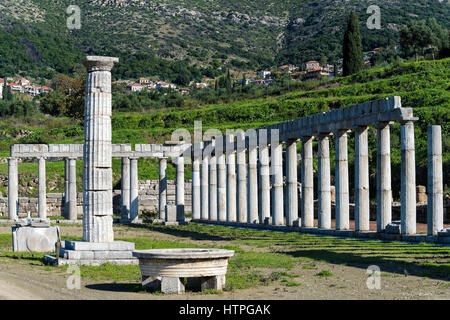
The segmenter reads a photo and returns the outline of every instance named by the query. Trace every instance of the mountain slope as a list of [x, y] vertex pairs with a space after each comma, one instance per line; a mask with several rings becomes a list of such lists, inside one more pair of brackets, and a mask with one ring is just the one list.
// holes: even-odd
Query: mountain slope
[[[340, 56], [343, 28], [349, 11], [354, 8], [359, 13], [364, 48], [368, 50], [396, 42], [398, 26], [412, 19], [435, 17], [441, 25], [449, 28], [450, 7], [445, 1], [427, 0], [414, 1], [404, 0], [392, 0], [380, 2], [382, 23], [382, 30], [368, 30], [364, 25], [369, 15], [365, 10], [374, 1], [322, 0], [214, 0], [82, 0], [77, 2], [81, 9], [81, 30], [70, 30], [66, 26], [66, 8], [74, 2], [70, 0], [2, 0], [0, 7], [0, 73], [9, 74], [30, 68], [34, 65], [40, 64], [58, 72], [65, 72], [85, 54], [113, 54], [122, 57], [122, 68], [115, 71], [117, 75], [124, 77], [135, 77], [141, 75], [141, 70], [162, 65], [169, 70], [157, 70], [153, 73], [160, 75], [178, 69], [187, 68], [192, 78], [201, 74], [212, 77], [220, 64], [230, 64], [233, 68], [252, 69], [267, 67], [281, 63], [299, 64], [308, 59], [318, 59], [325, 57], [331, 62]], [[184, 61], [181, 65], [173, 66], [166, 63], [166, 59]], [[12, 46], [18, 57], [13, 58], [8, 50]], [[137, 53], [144, 62], [132, 61]], [[189, 69], [187, 65], [196, 65], [196, 69]]]

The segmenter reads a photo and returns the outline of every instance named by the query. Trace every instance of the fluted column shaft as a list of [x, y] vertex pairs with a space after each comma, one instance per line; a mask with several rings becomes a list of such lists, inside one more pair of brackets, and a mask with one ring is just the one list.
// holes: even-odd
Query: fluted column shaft
[[69, 190], [69, 169], [70, 171], [69, 164], [69, 158], [64, 158], [65, 169], [64, 182], [64, 215], [67, 219], [69, 216], [69, 197], [70, 199]]
[[225, 155], [221, 149], [220, 155], [219, 153], [216, 158], [217, 159], [217, 163], [218, 195], [217, 193], [218, 199], [218, 221], [227, 221], [227, 172]]
[[17, 158], [8, 158], [8, 220], [15, 220], [18, 216], [18, 163]]
[[130, 218], [131, 222], [135, 222], [138, 218], [139, 206], [139, 201], [138, 197], [139, 193], [138, 184], [138, 158], [130, 158]]
[[272, 211], [273, 225], [284, 225], [284, 208], [283, 185], [283, 174], [282, 159], [283, 145], [280, 143], [271, 146], [272, 154], [272, 168], [273, 172], [272, 179]]
[[347, 130], [341, 130], [336, 133], [336, 156], [335, 160], [336, 176], [336, 230], [349, 230], [349, 200], [348, 167], [347, 133]]
[[428, 235], [437, 235], [437, 233], [443, 229], [444, 210], [443, 207], [443, 181], [442, 158], [442, 145], [441, 126], [437, 125], [428, 126], [428, 185], [427, 190], [428, 194], [427, 201], [427, 229]]
[[130, 220], [130, 187], [131, 186], [130, 181], [130, 159], [127, 157], [122, 157], [121, 178], [121, 218], [124, 220]]
[[209, 163], [209, 220], [212, 221], [217, 221], [218, 206], [217, 197], [217, 162], [215, 154], [214, 156], [211, 156]]
[[287, 195], [287, 203], [286, 210], [287, 208], [286, 217], [286, 225], [291, 226], [298, 221], [298, 197], [297, 174], [297, 140], [292, 140], [288, 142], [287, 147], [286, 157], [287, 159], [286, 163], [287, 169], [287, 182], [288, 186]]
[[369, 164], [368, 141], [368, 127], [357, 127], [355, 131], [355, 231], [368, 231], [370, 228], [370, 209], [369, 186]]
[[390, 125], [386, 122], [380, 122], [377, 127], [377, 169], [376, 173], [377, 185], [377, 232], [381, 232], [385, 230], [386, 226], [392, 221], [392, 200], [391, 177], [390, 148]]
[[236, 206], [237, 202], [236, 185], [236, 154], [233, 150], [227, 153], [227, 208], [227, 221], [236, 222], [236, 212], [237, 208]]
[[209, 218], [209, 157], [205, 155], [204, 155], [202, 160], [200, 170], [201, 168], [201, 219], [204, 220], [208, 220]]
[[118, 62], [118, 58], [88, 56], [82, 62], [87, 69], [84, 126], [83, 187], [83, 240], [91, 242], [114, 242], [114, 234], [112, 226], [113, 221], [112, 186], [112, 152], [111, 139], [112, 135], [111, 126], [112, 101], [111, 88], [111, 70], [114, 64]]
[[194, 155], [192, 163], [192, 218], [197, 220], [201, 218], [201, 192], [200, 169], [200, 158]]
[[165, 211], [167, 203], [167, 158], [160, 158], [159, 161], [159, 219], [164, 220], [166, 219], [166, 211]]
[[402, 123], [401, 128], [401, 222], [401, 234], [416, 234], [416, 194], [415, 171], [415, 155], [414, 132], [414, 125], [412, 121], [409, 121]]
[[269, 147], [266, 145], [259, 147], [260, 176], [261, 191], [260, 194], [261, 202], [260, 200], [261, 208], [261, 222], [264, 223], [266, 219], [270, 219], [270, 178], [269, 155]]
[[237, 210], [237, 218], [238, 222], [247, 222], [247, 174], [246, 158], [245, 137], [245, 133], [236, 133], [237, 155], [237, 171], [238, 187]]
[[330, 171], [330, 159], [329, 138], [329, 134], [323, 134], [319, 136], [318, 147], [318, 227], [322, 229], [331, 229], [331, 194]]
[[39, 183], [38, 190], [38, 212], [39, 218], [45, 219], [47, 216], [46, 190], [46, 162], [45, 158], [39, 158], [38, 167], [38, 179]]
[[302, 156], [301, 169], [302, 196], [301, 225], [303, 227], [314, 227], [314, 193], [313, 170], [313, 146], [312, 148], [313, 137], [307, 136], [302, 138], [302, 148], [301, 152]]
[[76, 158], [69, 158], [69, 209], [68, 216], [69, 220], [77, 220], [77, 197], [76, 176]]
[[177, 221], [184, 221], [184, 213], [185, 197], [184, 193], [185, 187], [185, 181], [184, 176], [185, 178], [184, 169], [184, 157], [181, 156], [177, 158], [176, 163], [176, 194], [177, 216]]
[[248, 159], [248, 188], [249, 192], [248, 197], [249, 195], [248, 210], [248, 223], [259, 223], [258, 206], [258, 187], [257, 164], [257, 153], [258, 151], [256, 145], [249, 145], [248, 154], [249, 152]]

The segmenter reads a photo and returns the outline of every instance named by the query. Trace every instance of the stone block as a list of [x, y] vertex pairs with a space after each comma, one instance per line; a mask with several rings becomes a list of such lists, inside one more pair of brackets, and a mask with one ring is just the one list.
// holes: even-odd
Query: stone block
[[388, 234], [400, 234], [401, 223], [394, 221], [394, 222], [387, 225], [385, 229], [385, 233]]
[[131, 242], [119, 241], [110, 242], [106, 243], [97, 243], [91, 242], [79, 241], [65, 240], [65, 248], [70, 250], [83, 251], [95, 250], [98, 251], [102, 250], [109, 251], [122, 251], [131, 250], [131, 251], [135, 249], [135, 244]]
[[177, 206], [175, 205], [166, 205], [165, 209], [166, 213], [166, 222], [177, 222]]
[[27, 226], [23, 227], [17, 226], [12, 226], [12, 234], [13, 252], [50, 252], [55, 251], [55, 244], [58, 240], [59, 236], [59, 229], [57, 226], [49, 227], [35, 227]]
[[161, 292], [167, 294], [178, 294], [183, 293], [185, 292], [185, 288], [184, 284], [181, 280], [180, 278], [174, 277], [162, 277], [161, 282]]
[[207, 289], [216, 290], [223, 290], [225, 286], [226, 279], [225, 275], [220, 275], [218, 276], [201, 278], [201, 290], [209, 290]]

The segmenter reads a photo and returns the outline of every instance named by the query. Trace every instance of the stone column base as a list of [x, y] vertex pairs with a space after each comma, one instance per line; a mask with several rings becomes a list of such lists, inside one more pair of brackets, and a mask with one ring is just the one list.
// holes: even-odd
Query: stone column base
[[179, 294], [184, 293], [186, 288], [191, 289], [200, 289], [201, 291], [208, 290], [223, 290], [225, 286], [225, 282], [226, 280], [225, 275], [218, 275], [220, 276], [199, 277], [195, 277], [187, 278], [186, 286], [183, 281], [183, 278], [173, 277], [142, 277], [142, 285], [144, 289], [148, 289], [152, 291], [160, 291], [165, 294]]

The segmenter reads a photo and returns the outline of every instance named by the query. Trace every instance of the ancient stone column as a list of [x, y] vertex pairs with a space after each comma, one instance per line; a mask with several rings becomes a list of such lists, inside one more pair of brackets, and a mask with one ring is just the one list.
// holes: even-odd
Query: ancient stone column
[[237, 154], [237, 172], [238, 186], [237, 209], [237, 218], [238, 222], [247, 222], [247, 177], [246, 156], [245, 139], [245, 135], [243, 132], [239, 132], [236, 134]]
[[272, 225], [284, 225], [284, 207], [283, 184], [283, 176], [282, 157], [283, 147], [282, 142], [271, 146], [272, 156], [272, 168], [273, 172], [272, 185]]
[[18, 163], [17, 158], [10, 157], [8, 160], [8, 220], [15, 220], [18, 216]]
[[167, 158], [160, 158], [159, 161], [159, 215], [159, 219], [164, 220], [166, 219], [166, 214], [165, 210], [167, 203]]
[[130, 221], [132, 222], [136, 222], [138, 218], [139, 206], [139, 201], [138, 196], [139, 192], [138, 179], [138, 158], [136, 157], [131, 157], [130, 160]]
[[428, 183], [427, 192], [428, 190], [427, 217], [428, 235], [437, 235], [437, 233], [443, 229], [443, 220], [444, 216], [443, 212], [443, 182], [442, 159], [442, 146], [441, 125], [428, 126]]
[[248, 188], [249, 192], [248, 197], [249, 197], [248, 208], [248, 223], [259, 223], [258, 204], [258, 186], [257, 155], [258, 151], [256, 141], [252, 141], [252, 139], [249, 139], [248, 158]]
[[185, 187], [184, 170], [184, 156], [179, 156], [181, 157], [177, 157], [176, 164], [176, 194], [177, 216], [177, 220], [180, 221], [184, 221], [185, 202], [184, 191]]
[[201, 173], [201, 219], [204, 220], [208, 220], [209, 218], [209, 157], [205, 154], [202, 159], [200, 170], [201, 170], [200, 175]]
[[39, 157], [38, 168], [38, 179], [39, 183], [38, 190], [38, 212], [39, 218], [45, 219], [47, 216], [46, 190], [46, 162], [45, 158], [41, 157], [40, 159]]
[[387, 122], [380, 122], [377, 126], [377, 168], [376, 172], [377, 186], [377, 232], [382, 232], [391, 221], [392, 217], [392, 200], [391, 177], [390, 148], [390, 124]]
[[76, 158], [69, 158], [69, 209], [68, 216], [69, 220], [77, 220], [77, 197], [76, 176]]
[[111, 70], [114, 63], [118, 62], [118, 58], [89, 56], [82, 61], [88, 72], [86, 82], [85, 112], [84, 131], [85, 129], [83, 187], [83, 240], [91, 242], [114, 242], [113, 228], [112, 177], [111, 114], [112, 110], [111, 79]]
[[322, 229], [331, 229], [331, 197], [330, 174], [330, 163], [329, 140], [329, 133], [319, 135], [318, 148], [318, 227]]
[[197, 220], [201, 218], [201, 192], [200, 169], [200, 158], [196, 155], [194, 153], [192, 163], [192, 218]]
[[302, 188], [301, 227], [314, 227], [314, 191], [313, 184], [314, 186], [313, 177], [313, 146], [312, 148], [313, 136], [306, 136], [302, 138], [302, 148], [301, 153], [302, 157], [301, 168], [301, 178]]
[[122, 157], [121, 178], [121, 218], [124, 220], [130, 220], [130, 187], [131, 186], [130, 181], [130, 159], [127, 157]]
[[298, 197], [297, 174], [297, 140], [290, 140], [287, 144], [286, 160], [287, 185], [287, 200], [286, 225], [291, 226], [298, 222]]
[[65, 166], [64, 185], [64, 200], [63, 217], [64, 215], [67, 219], [69, 216], [69, 197], [70, 199], [69, 190], [69, 169], [70, 171], [69, 164], [69, 158], [64, 158]]
[[210, 157], [209, 166], [209, 220], [212, 221], [217, 221], [217, 215], [218, 211], [217, 209], [218, 205], [217, 198], [217, 163], [216, 156], [214, 155]]
[[414, 134], [414, 126], [413, 121], [407, 121], [401, 124], [401, 234], [416, 234], [416, 195], [415, 172], [415, 157]]
[[270, 219], [270, 196], [271, 198], [270, 191], [270, 178], [269, 155], [269, 148], [267, 144], [259, 145], [259, 151], [260, 173], [260, 178], [261, 190], [260, 194], [261, 202], [260, 200], [261, 210], [261, 222], [265, 223], [266, 219]]
[[369, 164], [368, 141], [368, 127], [364, 126], [355, 128], [355, 231], [368, 231], [370, 228], [370, 209], [369, 186]]
[[232, 135], [226, 137], [227, 141], [226, 147], [227, 153], [226, 151], [227, 157], [226, 159], [227, 163], [227, 221], [234, 222], [237, 220], [236, 214], [237, 210], [236, 203], [237, 205], [236, 182], [236, 152], [234, 146], [234, 136]]
[[[225, 154], [223, 148], [220, 152], [216, 154], [217, 164], [217, 171], [218, 187], [217, 191], [218, 201], [218, 221], [226, 221], [227, 217], [227, 180], [226, 163]], [[222, 144], [217, 143], [218, 141], [216, 139], [216, 148], [220, 147], [222, 149]], [[223, 137], [220, 138], [223, 139]]]
[[347, 136], [347, 130], [339, 130], [336, 134], [336, 150], [335, 165], [336, 171], [335, 175], [336, 185], [336, 230], [349, 230], [349, 196], [348, 163]]

